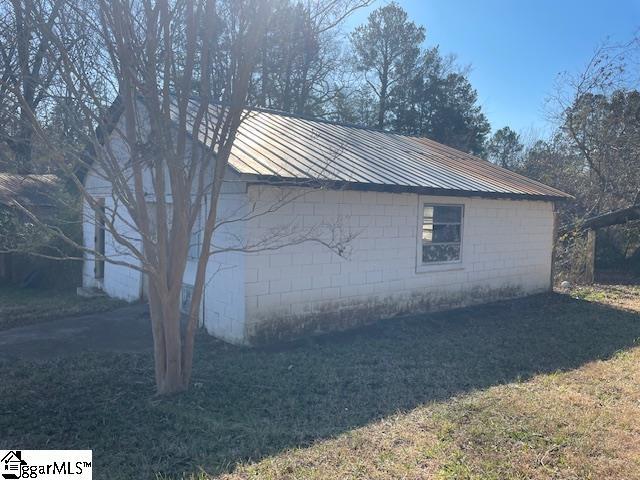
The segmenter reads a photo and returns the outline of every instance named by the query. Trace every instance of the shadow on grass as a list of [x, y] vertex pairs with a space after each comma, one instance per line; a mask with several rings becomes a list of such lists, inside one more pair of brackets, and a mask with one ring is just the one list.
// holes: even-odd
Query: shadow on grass
[[20, 288], [13, 286], [0, 286], [0, 331], [58, 319], [109, 311], [127, 304], [123, 301], [105, 297], [87, 298], [78, 296], [75, 290], [68, 289]]
[[251, 350], [226, 345], [203, 335], [198, 341], [194, 386], [187, 394], [164, 400], [153, 398], [152, 359], [140, 354], [96, 354], [64, 359], [44, 365], [0, 363], [0, 448], [93, 448], [96, 478], [153, 478], [155, 471], [179, 477], [202, 468], [213, 474], [232, 469], [237, 462], [259, 459], [286, 449], [304, 446], [372, 422], [396, 412], [489, 386], [521, 380], [540, 373], [572, 369], [631, 347], [640, 336], [640, 314], [578, 300], [557, 293], [433, 315], [392, 320], [347, 333], [324, 336], [276, 348]]

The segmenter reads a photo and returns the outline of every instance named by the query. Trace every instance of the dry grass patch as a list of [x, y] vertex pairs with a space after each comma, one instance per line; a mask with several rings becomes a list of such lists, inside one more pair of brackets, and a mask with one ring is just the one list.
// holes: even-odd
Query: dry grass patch
[[227, 480], [240, 478], [291, 479], [356, 478], [365, 479], [425, 478], [448, 479], [605, 479], [640, 479], [640, 368], [640, 348], [606, 361], [596, 361], [572, 372], [541, 375], [526, 382], [502, 385], [422, 406], [306, 448], [290, 450], [257, 463], [241, 465], [234, 473], [220, 477]]
[[572, 289], [570, 293], [573, 297], [578, 299], [620, 307], [635, 311], [640, 312], [640, 285], [613, 285], [595, 284], [587, 286], [577, 286]]

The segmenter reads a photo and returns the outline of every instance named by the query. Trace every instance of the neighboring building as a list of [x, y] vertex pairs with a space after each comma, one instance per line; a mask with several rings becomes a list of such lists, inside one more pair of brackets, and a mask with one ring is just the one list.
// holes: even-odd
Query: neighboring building
[[26, 175], [7, 173], [0, 173], [0, 205], [1, 207], [18, 209], [18, 204], [30, 210], [35, 210], [39, 213], [45, 213], [54, 208], [56, 204], [54, 196], [60, 186], [60, 180], [56, 175], [50, 174], [30, 174]]
[[[429, 140], [254, 109], [242, 125], [236, 139], [220, 201], [220, 218], [246, 215], [248, 219], [230, 224], [213, 239], [218, 248], [233, 241], [257, 239], [292, 225], [308, 226], [339, 223], [341, 228], [355, 233], [346, 259], [314, 242], [254, 253], [224, 252], [211, 258], [200, 318], [209, 333], [232, 343], [254, 344], [306, 334], [346, 328], [385, 317], [469, 305], [550, 290], [554, 225], [554, 201], [568, 198], [564, 193], [498, 167], [486, 161]], [[144, 297], [145, 279], [137, 270], [87, 259], [83, 270], [84, 287], [99, 287], [110, 295], [132, 301]], [[85, 205], [84, 216], [85, 245], [122, 258], [128, 255], [95, 221], [94, 212]], [[90, 170], [85, 186], [112, 208], [109, 184]], [[274, 213], [247, 216], [247, 209], [266, 212], [286, 191], [297, 193]], [[188, 304], [196, 263], [190, 261], [184, 279], [183, 300]], [[123, 233], [134, 238], [137, 233], [122, 220]], [[199, 232], [194, 230], [192, 242], [197, 254]], [[312, 181], [320, 179], [324, 188], [312, 188]]]

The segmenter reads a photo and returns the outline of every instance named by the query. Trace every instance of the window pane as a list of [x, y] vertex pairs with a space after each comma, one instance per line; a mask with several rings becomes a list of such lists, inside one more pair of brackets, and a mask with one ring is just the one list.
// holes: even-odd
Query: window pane
[[433, 206], [424, 206], [423, 215], [423, 224], [433, 224], [434, 208]]
[[423, 263], [436, 262], [443, 262], [456, 261], [460, 259], [460, 244], [447, 244], [443, 245], [433, 244], [423, 245], [422, 253]]
[[433, 243], [445, 243], [460, 242], [461, 225], [439, 224], [433, 225]]
[[422, 237], [423, 241], [428, 242], [432, 242], [433, 240], [433, 227], [435, 227], [431, 224], [426, 224], [424, 225], [423, 226], [423, 232]]
[[422, 244], [422, 263], [452, 262], [459, 261], [461, 257], [461, 253], [462, 209], [462, 205], [423, 205]]
[[462, 206], [434, 206], [434, 223], [461, 223], [462, 213]]

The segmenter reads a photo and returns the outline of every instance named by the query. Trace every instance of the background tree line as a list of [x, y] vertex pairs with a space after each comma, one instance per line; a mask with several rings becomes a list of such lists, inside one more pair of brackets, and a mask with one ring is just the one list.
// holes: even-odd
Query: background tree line
[[[478, 102], [477, 93], [468, 80], [468, 69], [457, 67], [454, 56], [444, 56], [438, 47], [425, 48], [423, 44], [428, 37], [426, 27], [416, 25], [396, 2], [390, 3], [373, 11], [364, 24], [347, 33], [343, 22], [353, 11], [370, 4], [373, 0], [276, 0], [258, 53], [250, 88], [249, 105], [391, 130], [411, 135], [423, 135], [469, 152], [484, 154], [490, 126]], [[46, 119], [47, 126], [60, 141], [81, 146], [79, 124], [74, 118], [78, 106], [60, 76], [60, 62], [46, 55], [49, 39], [40, 32], [43, 26], [51, 28], [63, 25], [70, 38], [63, 38], [65, 48], [83, 72], [94, 72], [92, 88], [102, 88], [105, 103], [111, 102], [117, 93], [112, 79], [100, 77], [100, 63], [108, 60], [98, 51], [87, 24], [87, 15], [96, 7], [89, 2], [60, 0], [0, 0], [0, 170], [25, 173], [50, 170], [49, 152], [38, 144], [23, 107], [9, 85], [20, 85], [20, 96], [29, 103], [28, 107]], [[220, 87], [220, 101], [226, 101], [224, 89], [233, 60], [229, 42], [229, 23], [219, 17], [216, 26], [215, 60], [209, 66], [213, 83]]]
[[[619, 46], [607, 45], [598, 50], [584, 71], [576, 76], [560, 76], [557, 94], [552, 98], [554, 130], [545, 138], [526, 138], [506, 126], [492, 131], [469, 79], [469, 67], [458, 66], [455, 56], [442, 54], [440, 46], [428, 46], [428, 26], [416, 25], [396, 1], [379, 7], [351, 32], [345, 31], [345, 19], [357, 9], [371, 4], [373, 0], [274, 0], [251, 77], [247, 101], [250, 105], [421, 136], [467, 151], [573, 194], [577, 200], [562, 208], [562, 223], [568, 223], [638, 202], [639, 169], [638, 158], [639, 93], [637, 88], [638, 40]], [[48, 148], [35, 137], [26, 110], [36, 111], [51, 138], [71, 149], [85, 149], [86, 124], [78, 120], [79, 95], [72, 95], [61, 74], [61, 59], [48, 55], [50, 38], [41, 32], [57, 28], [61, 45], [91, 84], [91, 92], [101, 92], [101, 101], [107, 106], [119, 91], [114, 79], [100, 74], [108, 57], [97, 47], [91, 22], [96, 20], [96, 4], [82, 0], [0, 0], [0, 171], [25, 173], [57, 171]], [[229, 101], [227, 85], [234, 60], [231, 43], [233, 24], [219, 12], [215, 22], [214, 58], [208, 65], [213, 91], [220, 92], [214, 100]], [[621, 265], [639, 257], [637, 225], [632, 224], [608, 230], [599, 243], [600, 257]], [[200, 86], [194, 80], [193, 90], [196, 94]]]

